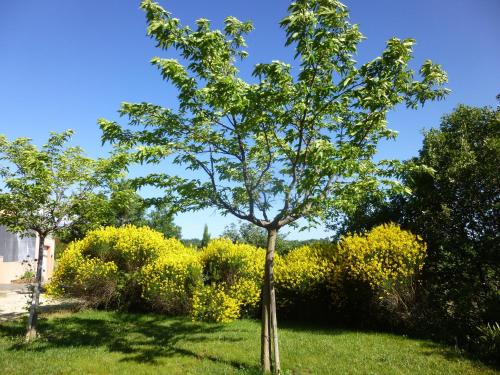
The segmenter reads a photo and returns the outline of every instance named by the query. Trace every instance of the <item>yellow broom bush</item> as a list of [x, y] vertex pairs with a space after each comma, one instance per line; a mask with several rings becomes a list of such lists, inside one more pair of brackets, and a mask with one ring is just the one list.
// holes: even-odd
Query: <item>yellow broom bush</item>
[[[120, 228], [108, 227], [89, 232], [85, 238], [70, 244], [61, 257], [48, 288], [51, 294], [80, 297], [93, 306], [116, 307], [138, 306], [169, 314], [190, 314], [194, 320], [225, 322], [259, 311], [266, 250], [246, 244], [235, 244], [227, 239], [214, 239], [202, 251], [187, 247], [175, 239], [166, 239], [159, 233], [147, 228], [125, 226]], [[350, 301], [356, 306], [373, 302], [396, 305], [403, 299], [401, 286], [408, 286], [423, 264], [426, 247], [420, 238], [391, 224], [376, 227], [367, 233], [344, 236], [338, 244], [320, 244], [294, 249], [284, 256], [275, 256], [275, 282], [279, 307], [284, 308], [292, 307], [303, 308], [304, 302], [317, 301], [316, 307], [323, 309], [328, 300], [337, 308]]]
[[368, 313], [373, 314], [384, 320], [402, 321], [408, 319], [415, 304], [415, 278], [423, 266], [426, 253], [426, 245], [421, 238], [401, 228], [395, 224], [386, 224], [375, 227], [367, 233], [347, 235], [340, 242], [329, 251], [325, 251], [330, 260], [332, 266], [328, 282], [328, 286], [331, 292], [331, 300], [334, 308], [347, 310], [353, 319], [358, 314], [363, 317]]
[[[183, 253], [192, 253], [193, 250], [185, 248], [180, 242], [174, 239], [165, 239], [162, 234], [146, 227], [137, 227], [129, 225], [121, 227], [106, 227], [91, 231], [81, 240], [70, 244], [59, 260], [55, 271], [48, 288], [49, 292], [56, 295], [62, 294], [83, 299], [90, 305], [97, 306], [113, 306], [126, 307], [134, 304], [143, 307], [143, 302], [147, 303], [154, 300], [150, 281], [143, 269], [154, 264], [160, 258], [160, 263], [170, 256], [181, 259]], [[151, 297], [151, 300], [144, 301], [144, 296]], [[142, 291], [146, 287], [147, 294]], [[162, 285], [168, 282], [164, 280]]]
[[184, 247], [178, 240], [171, 239], [166, 241], [170, 242], [169, 251], [163, 251], [157, 259], [143, 267], [140, 278], [140, 283], [143, 289], [143, 297], [152, 307], [156, 311], [164, 312], [170, 314], [188, 314], [191, 310], [193, 294], [203, 286], [202, 282], [201, 265], [199, 253], [195, 250], [191, 248]]
[[390, 223], [375, 227], [365, 234], [353, 234], [342, 238], [336, 248], [332, 258], [335, 270], [334, 276], [346, 275], [351, 278], [365, 282], [373, 288], [382, 288], [389, 282], [395, 282], [412, 276], [422, 268], [426, 252], [426, 245], [419, 236], [415, 236], [411, 232], [401, 229], [398, 225]]
[[275, 262], [275, 279], [277, 291], [277, 301], [281, 307], [287, 307], [296, 303], [317, 298], [326, 284], [327, 278], [329, 273], [330, 265], [328, 261], [322, 254], [322, 250], [316, 246], [303, 246], [292, 250], [283, 257], [277, 256]]
[[[203, 277], [206, 285], [196, 295], [193, 306], [193, 318], [220, 322], [237, 318], [243, 314], [253, 311], [258, 307], [260, 300], [260, 294], [264, 272], [265, 250], [246, 244], [234, 244], [230, 239], [217, 239], [210, 242], [201, 252], [200, 258], [203, 269]], [[209, 301], [218, 301], [219, 306], [213, 305]]]

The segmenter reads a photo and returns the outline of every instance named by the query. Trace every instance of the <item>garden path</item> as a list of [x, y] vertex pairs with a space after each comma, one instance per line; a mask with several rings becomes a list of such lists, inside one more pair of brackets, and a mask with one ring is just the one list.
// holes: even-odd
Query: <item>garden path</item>
[[[27, 285], [25, 284], [0, 284], [0, 322], [17, 318], [27, 313], [27, 309], [29, 304], [30, 296]], [[56, 308], [68, 302], [51, 298], [42, 293], [40, 301], [42, 311], [48, 309]]]

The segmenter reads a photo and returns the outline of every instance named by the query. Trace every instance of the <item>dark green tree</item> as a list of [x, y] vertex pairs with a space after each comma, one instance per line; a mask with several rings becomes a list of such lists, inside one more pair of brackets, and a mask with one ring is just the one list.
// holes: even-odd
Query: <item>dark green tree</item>
[[148, 205], [145, 199], [140, 196], [136, 191], [130, 180], [120, 180], [112, 184], [111, 191], [107, 205], [108, 214], [104, 224], [110, 226], [116, 226], [131, 225], [140, 226], [147, 225], [147, 221], [145, 218]]
[[410, 161], [432, 167], [430, 172], [407, 173], [404, 178], [407, 185], [413, 192], [409, 195], [396, 195], [387, 200], [373, 195], [368, 197], [363, 205], [342, 222], [339, 233], [350, 231], [363, 231], [384, 222], [393, 221], [423, 236], [428, 244], [428, 255], [423, 273], [427, 311], [433, 315], [425, 320], [427, 326], [433, 322], [432, 331], [448, 337], [463, 339], [476, 334], [477, 326], [497, 320], [500, 315], [500, 219], [500, 181], [499, 176], [500, 154], [500, 108], [479, 108], [461, 105], [449, 115], [443, 117], [440, 127], [426, 132], [419, 156]]
[[206, 224], [205, 223], [202, 239], [199, 247], [202, 248], [206, 247], [208, 244], [210, 240], [210, 234], [208, 230], [208, 225]]
[[[241, 223], [238, 225], [234, 223], [226, 226], [221, 236], [231, 239], [235, 243], [245, 243], [250, 244], [257, 247], [265, 248], [267, 244], [267, 233], [265, 229], [256, 226], [249, 223]], [[279, 237], [276, 242], [279, 243]]]
[[90, 197], [84, 202], [77, 203], [80, 219], [77, 225], [74, 225], [59, 233], [58, 238], [64, 243], [66, 243], [83, 238], [88, 231], [103, 226], [120, 226], [129, 224], [138, 226], [149, 225], [148, 219], [146, 217], [146, 211], [148, 207], [148, 202], [137, 193], [130, 180], [120, 179], [119, 180], [110, 182], [106, 189]]
[[[257, 247], [266, 248], [267, 244], [267, 233], [265, 229], [246, 222], [242, 222], [238, 224], [233, 223], [225, 227], [222, 236], [230, 239], [235, 243], [246, 243]], [[319, 242], [324, 240], [309, 239], [311, 240], [288, 240], [287, 237], [288, 233], [279, 232], [280, 233], [276, 240], [276, 249], [277, 253], [284, 255], [294, 248], [304, 245]]]
[[444, 317], [448, 325], [438, 324], [448, 332], [457, 332], [460, 337], [474, 334], [477, 327], [485, 322], [497, 320], [500, 315], [500, 222], [500, 109], [460, 106], [451, 114], [442, 118], [441, 127], [426, 133], [418, 161], [434, 169], [434, 174], [417, 174], [409, 177], [414, 193], [405, 207], [403, 220], [416, 232], [422, 234], [430, 247], [425, 274], [429, 291], [429, 304], [432, 309], [437, 308], [439, 317]]

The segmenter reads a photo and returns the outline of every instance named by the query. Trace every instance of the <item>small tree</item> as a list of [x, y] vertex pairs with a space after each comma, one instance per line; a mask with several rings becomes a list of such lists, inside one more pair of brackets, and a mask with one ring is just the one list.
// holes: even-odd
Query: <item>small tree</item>
[[97, 192], [107, 179], [116, 175], [116, 164], [111, 160], [93, 160], [84, 156], [81, 147], [64, 147], [73, 131], [67, 131], [60, 134], [52, 133], [47, 143], [39, 149], [31, 143], [29, 138], [19, 138], [11, 142], [4, 136], [0, 136], [0, 177], [2, 178], [0, 190], [0, 224], [7, 226], [12, 231], [27, 236], [36, 233], [39, 239], [36, 273], [32, 299], [29, 311], [27, 337], [28, 341], [36, 336], [37, 316], [41, 284], [44, 243], [47, 236], [59, 233], [79, 224], [81, 217], [78, 212], [87, 204], [93, 202]]
[[223, 30], [212, 30], [208, 19], [198, 19], [195, 29], [182, 25], [159, 5], [151, 0], [144, 0], [141, 6], [147, 14], [148, 35], [155, 39], [159, 48], [178, 51], [186, 65], [174, 59], [155, 57], [151, 61], [160, 71], [163, 77], [178, 89], [178, 111], [147, 103], [122, 103], [121, 115], [129, 117], [130, 124], [143, 128], [137, 132], [123, 128], [116, 122], [100, 120], [104, 141], [112, 141], [140, 162], [157, 163], [172, 154], [173, 162], [198, 173], [193, 178], [156, 174], [142, 178], [140, 182], [164, 188], [171, 203], [190, 209], [197, 209], [210, 206], [267, 230], [267, 251], [263, 292], [261, 361], [264, 372], [270, 371], [274, 351], [274, 372], [280, 372], [273, 272], [275, 246], [278, 230], [303, 218], [312, 224], [322, 218], [326, 208], [334, 206], [346, 209], [355, 205], [357, 195], [364, 190], [398, 186], [391, 178], [398, 172], [399, 164], [394, 161], [372, 161], [379, 140], [395, 137], [395, 133], [386, 127], [386, 113], [401, 102], [414, 109], [428, 100], [443, 98], [447, 91], [440, 86], [446, 82], [446, 75], [439, 66], [427, 60], [422, 66], [419, 81], [408, 65], [412, 57], [413, 40], [392, 38], [380, 57], [361, 65], [353, 60], [358, 44], [363, 38], [356, 25], [349, 24], [347, 7], [335, 0], [299, 0], [289, 6], [289, 15], [280, 22], [287, 36], [286, 45], [294, 48], [296, 68], [279, 61], [257, 64], [253, 71], [253, 81], [247, 82], [238, 76], [237, 60], [247, 57], [244, 35], [252, 30], [252, 24], [227, 16]]
[[210, 234], [208, 231], [208, 225], [206, 224], [205, 223], [202, 239], [199, 247], [202, 248], [206, 247], [208, 244], [210, 240]]

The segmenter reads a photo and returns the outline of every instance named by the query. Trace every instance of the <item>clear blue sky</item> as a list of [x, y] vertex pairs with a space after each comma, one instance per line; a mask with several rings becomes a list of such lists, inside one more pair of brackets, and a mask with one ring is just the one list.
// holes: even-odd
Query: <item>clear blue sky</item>
[[[108, 149], [100, 147], [100, 131], [96, 124], [97, 118], [117, 119], [117, 110], [121, 102], [147, 101], [168, 106], [175, 105], [175, 93], [161, 79], [158, 72], [148, 62], [153, 56], [163, 55], [145, 35], [145, 18], [139, 7], [139, 1], [107, 0], [25, 0], [0, 2], [0, 132], [10, 138], [31, 136], [36, 144], [43, 144], [49, 131], [61, 131], [70, 127], [77, 132], [73, 142], [80, 145], [92, 156], [104, 156]], [[414, 68], [428, 58], [443, 65], [449, 76], [451, 95], [443, 102], [431, 103], [416, 112], [400, 108], [390, 114], [389, 125], [400, 132], [397, 141], [382, 144], [380, 156], [405, 159], [416, 154], [421, 144], [421, 129], [437, 126], [442, 115], [449, 112], [459, 103], [474, 105], [496, 105], [495, 97], [500, 91], [500, 0], [396, 0], [356, 1], [346, 1], [351, 10], [351, 21], [357, 24], [368, 39], [361, 44], [357, 61], [364, 62], [379, 55], [387, 39], [394, 36], [416, 38]], [[288, 1], [174, 0], [160, 2], [184, 23], [191, 24], [197, 18], [204, 17], [213, 21], [215, 26], [220, 26], [224, 16], [231, 15], [254, 22], [255, 30], [248, 39], [250, 57], [248, 66], [242, 70], [246, 77], [253, 63], [278, 59], [291, 61], [291, 51], [283, 47], [284, 36], [277, 23], [285, 15]], [[206, 222], [213, 235], [218, 235], [233, 218], [222, 218], [212, 210], [197, 213], [181, 214], [175, 221], [182, 226], [184, 238], [200, 237]], [[323, 237], [328, 234], [320, 227], [310, 232], [292, 233], [289, 238]]]

